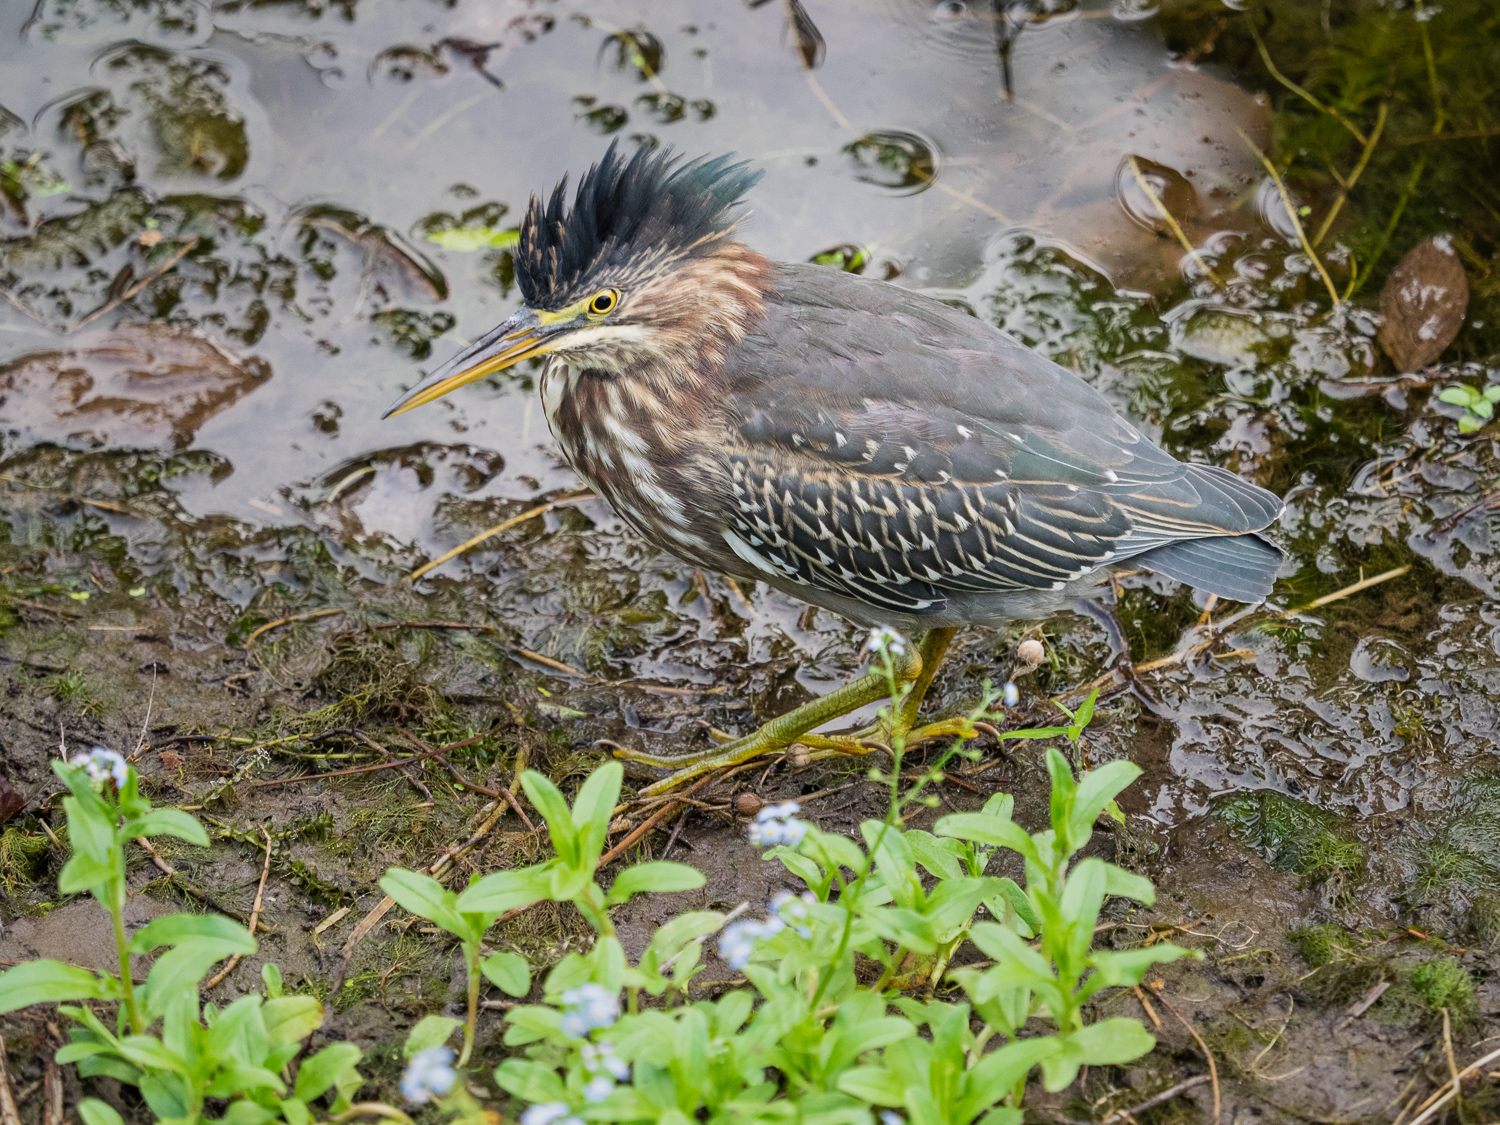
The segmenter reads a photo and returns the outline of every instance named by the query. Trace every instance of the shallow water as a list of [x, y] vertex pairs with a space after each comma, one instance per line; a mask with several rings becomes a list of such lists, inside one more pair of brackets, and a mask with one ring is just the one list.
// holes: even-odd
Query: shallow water
[[[518, 302], [505, 250], [447, 251], [427, 235], [460, 227], [513, 228], [529, 198], [596, 160], [610, 140], [670, 144], [688, 155], [733, 151], [764, 169], [743, 237], [773, 258], [859, 257], [865, 271], [960, 303], [1081, 373], [1176, 455], [1227, 465], [1289, 498], [1276, 536], [1290, 555], [1272, 602], [1210, 638], [1192, 592], [1143, 576], [1127, 580], [1118, 616], [1137, 664], [1210, 640], [1186, 659], [1145, 674], [1146, 698], [1107, 707], [1091, 753], [1132, 756], [1148, 770], [1127, 811], [1148, 836], [1204, 825], [1227, 795], [1268, 790], [1337, 814], [1368, 854], [1363, 872], [1322, 902], [1330, 917], [1434, 927], [1465, 941], [1500, 869], [1500, 810], [1484, 780], [1500, 766], [1500, 573], [1493, 426], [1466, 433], [1436, 388], [1498, 382], [1494, 142], [1483, 138], [1484, 70], [1444, 70], [1446, 129], [1476, 138], [1427, 144], [1420, 55], [1400, 53], [1387, 140], [1322, 247], [1332, 286], [1358, 292], [1337, 311], [1255, 146], [1285, 158], [1289, 137], [1307, 142], [1287, 190], [1310, 230], [1328, 211], [1337, 186], [1313, 167], [1318, 127], [1264, 71], [1237, 4], [1035, 4], [1002, 27], [982, 0], [829, 0], [825, 3], [556, 2], [41, 0], [0, 15], [0, 349], [0, 472], [7, 483], [7, 660], [88, 673], [97, 706], [56, 705], [73, 737], [111, 737], [140, 722], [141, 668], [181, 668], [156, 706], [161, 731], [277, 721], [317, 696], [333, 633], [350, 623], [455, 619], [499, 631], [402, 649], [442, 693], [515, 704], [563, 723], [555, 736], [587, 759], [594, 737], [687, 748], [707, 721], [741, 729], [857, 672], [861, 637], [838, 619], [762, 589], [740, 592], [645, 549], [595, 500], [565, 504], [407, 585], [409, 570], [502, 520], [578, 487], [547, 434], [529, 371], [512, 371], [388, 422], [379, 415], [405, 387], [505, 316]], [[1437, 367], [1401, 379], [1375, 341], [1379, 285], [1401, 254], [1437, 232], [1456, 238], [1471, 290], [1465, 325]], [[1111, 637], [1093, 618], [1065, 616], [1046, 626], [1050, 662], [1021, 684], [1027, 714], [1048, 721], [1047, 697], [1093, 680], [1113, 660]], [[1306, 43], [1415, 39], [1409, 10], [1349, 3], [1323, 29], [1302, 5], [1277, 5], [1271, 48], [1289, 68]], [[937, 689], [955, 707], [1007, 670], [1019, 628], [971, 632]], [[1487, 9], [1455, 3], [1428, 22], [1442, 68], [1476, 65]], [[44, 702], [8, 713], [7, 756], [36, 763], [54, 741], [48, 686], [17, 682]], [[268, 635], [254, 664], [241, 647], [259, 625], [323, 608], [345, 612]], [[540, 654], [623, 689], [554, 673], [522, 653]], [[1313, 601], [1402, 566], [1409, 571], [1323, 605]], [[1339, 101], [1370, 132], [1374, 94]], [[1439, 852], [1465, 857], [1458, 876], [1433, 877]], [[1395, 200], [1420, 151], [1419, 192]], [[254, 708], [221, 682], [244, 674]], [[1009, 92], [996, 45], [1009, 27]]]

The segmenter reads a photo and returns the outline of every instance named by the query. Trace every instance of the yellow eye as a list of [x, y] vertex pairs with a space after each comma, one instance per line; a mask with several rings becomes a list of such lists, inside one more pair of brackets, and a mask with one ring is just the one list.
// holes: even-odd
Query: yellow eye
[[617, 305], [620, 295], [618, 291], [613, 289], [607, 289], [596, 294], [589, 303], [588, 310], [592, 315], [601, 316], [610, 313]]

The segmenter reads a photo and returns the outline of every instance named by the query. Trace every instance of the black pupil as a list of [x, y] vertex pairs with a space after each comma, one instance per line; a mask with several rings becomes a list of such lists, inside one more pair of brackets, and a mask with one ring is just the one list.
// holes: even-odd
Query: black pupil
[[612, 307], [614, 300], [612, 294], [605, 293], [597, 295], [593, 302], [594, 311], [602, 313], [607, 311]]

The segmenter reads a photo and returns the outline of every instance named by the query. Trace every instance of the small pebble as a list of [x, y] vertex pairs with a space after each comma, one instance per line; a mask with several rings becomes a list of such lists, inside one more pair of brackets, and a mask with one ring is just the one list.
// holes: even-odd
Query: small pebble
[[753, 817], [763, 806], [763, 802], [754, 792], [743, 792], [735, 798], [735, 809], [738, 814], [745, 817]]
[[1017, 647], [1016, 656], [1019, 663], [1025, 666], [1028, 671], [1040, 665], [1045, 659], [1045, 648], [1039, 640], [1032, 638], [1022, 641]]
[[810, 764], [810, 750], [803, 744], [793, 744], [787, 751], [787, 760], [790, 766], [795, 769], [802, 769]]

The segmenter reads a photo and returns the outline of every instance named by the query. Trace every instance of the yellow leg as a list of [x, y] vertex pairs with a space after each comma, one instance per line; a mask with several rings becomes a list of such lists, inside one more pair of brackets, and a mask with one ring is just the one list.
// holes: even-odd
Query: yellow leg
[[867, 673], [858, 679], [770, 721], [751, 734], [723, 744], [706, 753], [667, 758], [617, 748], [614, 756], [677, 772], [641, 790], [642, 797], [664, 793], [711, 770], [736, 765], [764, 754], [780, 751], [799, 741], [826, 757], [833, 753], [862, 754], [889, 744], [895, 733], [907, 734], [907, 745], [948, 734], [970, 737], [975, 733], [967, 720], [950, 720], [913, 730], [916, 713], [957, 629], [946, 628], [929, 630], [909, 652], [893, 662], [897, 684], [911, 684], [911, 689], [894, 724], [881, 722], [851, 735], [835, 736], [807, 735], [812, 729], [888, 696], [890, 686], [883, 669]]

